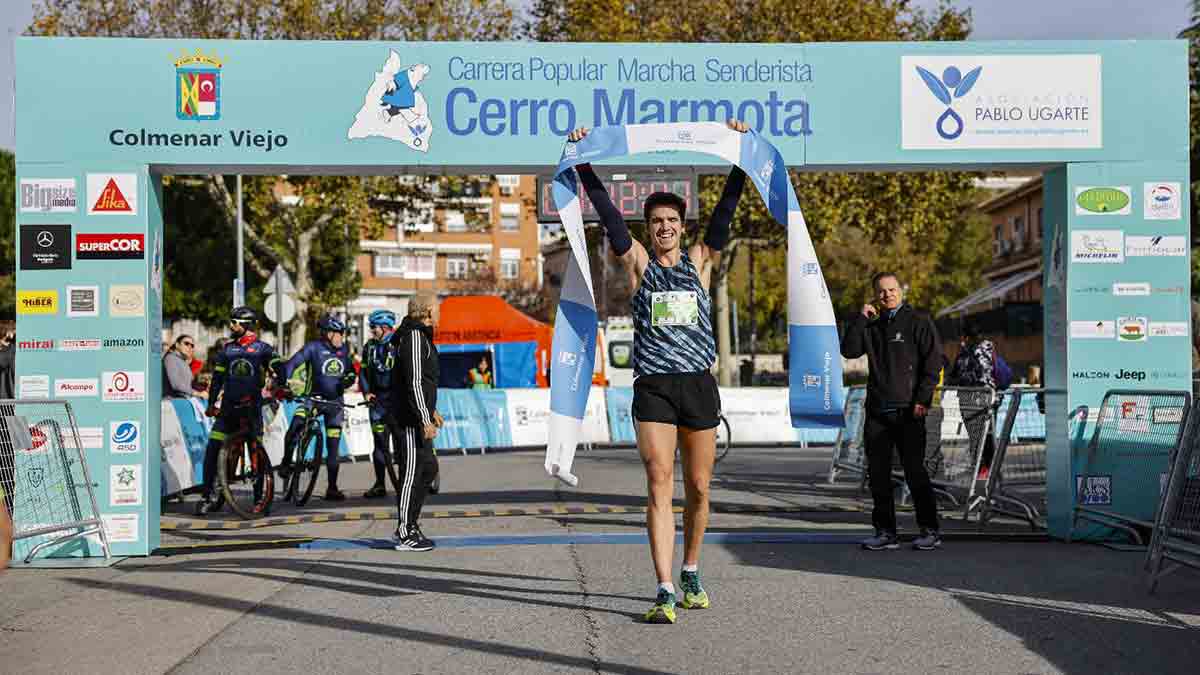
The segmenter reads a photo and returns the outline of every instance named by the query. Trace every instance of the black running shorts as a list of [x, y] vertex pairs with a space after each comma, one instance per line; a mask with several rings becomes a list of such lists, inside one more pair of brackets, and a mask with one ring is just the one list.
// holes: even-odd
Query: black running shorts
[[664, 423], [695, 430], [711, 429], [718, 426], [721, 407], [719, 390], [715, 379], [710, 372], [695, 373], [659, 374], [642, 375], [635, 379], [632, 412], [634, 421]]

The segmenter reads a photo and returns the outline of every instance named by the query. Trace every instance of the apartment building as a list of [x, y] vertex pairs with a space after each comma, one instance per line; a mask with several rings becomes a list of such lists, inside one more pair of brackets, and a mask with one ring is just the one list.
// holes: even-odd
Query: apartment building
[[533, 176], [501, 175], [494, 180], [465, 181], [462, 194], [454, 195], [454, 202], [463, 209], [434, 209], [428, 218], [414, 220], [399, 217], [387, 226], [382, 239], [361, 241], [357, 263], [363, 282], [359, 295], [346, 306], [351, 321], [364, 322], [371, 311], [382, 308], [391, 309], [401, 316], [407, 311], [408, 299], [418, 291], [431, 290], [441, 295], [495, 292], [509, 286], [540, 287], [542, 275], [538, 225], [534, 202], [535, 181]]
[[940, 312], [937, 317], [971, 318], [979, 323], [1020, 377], [1025, 365], [1041, 363], [1043, 352], [1042, 272], [1042, 244], [1044, 231], [1042, 177], [1038, 175], [979, 204], [977, 208], [991, 219], [991, 262], [983, 271], [984, 283], [981, 288]]

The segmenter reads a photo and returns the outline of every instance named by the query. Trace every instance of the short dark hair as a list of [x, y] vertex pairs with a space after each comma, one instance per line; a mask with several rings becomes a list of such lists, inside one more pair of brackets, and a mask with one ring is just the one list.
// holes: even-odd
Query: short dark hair
[[894, 278], [899, 285], [899, 278], [895, 273], [888, 271], [877, 272], [872, 278], [871, 283], [872, 289], [878, 289], [878, 285], [881, 280], [885, 278]]
[[971, 319], [964, 320], [962, 327], [962, 336], [969, 340], [975, 340], [982, 336], [982, 328], [978, 321]]
[[663, 206], [669, 207], [675, 209], [679, 215], [680, 221], [685, 221], [686, 207], [686, 203], [683, 198], [673, 193], [665, 192], [656, 192], [647, 197], [644, 203], [644, 217], [647, 222], [650, 220], [651, 211], [655, 208]]

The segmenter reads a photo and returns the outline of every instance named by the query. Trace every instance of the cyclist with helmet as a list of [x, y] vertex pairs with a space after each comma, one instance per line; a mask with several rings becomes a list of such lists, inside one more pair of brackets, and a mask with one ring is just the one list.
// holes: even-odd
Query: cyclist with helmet
[[262, 443], [262, 390], [271, 367], [278, 359], [272, 346], [258, 339], [256, 334], [257, 314], [251, 307], [239, 306], [231, 312], [229, 324], [231, 339], [216, 352], [206, 415], [216, 418], [205, 452], [203, 478], [203, 496], [195, 511], [200, 516], [219, 510], [223, 505], [224, 497], [214, 491], [219, 453], [228, 433], [237, 431], [244, 422], [250, 426], [252, 443]]
[[359, 376], [359, 386], [368, 402], [373, 404], [370, 409], [370, 418], [374, 447], [372, 458], [375, 475], [375, 483], [363, 496], [369, 499], [386, 496], [385, 477], [389, 455], [389, 442], [399, 443], [399, 430], [392, 415], [387, 413], [393, 406], [392, 370], [395, 366], [398, 342], [393, 340], [397, 319], [394, 312], [384, 309], [372, 311], [368, 318], [370, 337], [364, 346], [361, 372]]
[[[308, 342], [282, 366], [278, 377], [285, 384], [297, 368], [306, 364], [308, 373], [304, 394], [342, 403], [343, 392], [355, 382], [356, 375], [348, 346], [345, 342], [346, 324], [336, 317], [326, 313], [317, 324], [322, 338]], [[324, 498], [331, 501], [342, 501], [346, 497], [337, 487], [339, 451], [345, 409], [340, 405], [312, 403], [297, 409], [285, 437], [284, 456], [279, 470], [282, 477], [290, 473], [294, 447], [302, 433], [309, 415], [323, 415], [326, 439], [326, 464], [328, 472], [328, 488]]]

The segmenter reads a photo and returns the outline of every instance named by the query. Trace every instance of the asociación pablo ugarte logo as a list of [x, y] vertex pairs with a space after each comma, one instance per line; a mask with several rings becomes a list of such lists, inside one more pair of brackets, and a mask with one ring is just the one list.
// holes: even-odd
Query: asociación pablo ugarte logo
[[398, 141], [417, 151], [428, 152], [433, 126], [429, 116], [427, 101], [419, 89], [422, 82], [430, 71], [430, 66], [421, 63], [405, 66], [399, 54], [393, 50], [380, 71], [376, 72], [347, 136], [350, 140], [378, 136]]
[[[977, 82], [982, 70], [982, 66], [976, 67], [963, 75], [958, 67], [952, 65], [944, 69], [940, 77], [920, 66], [916, 66], [916, 70], [934, 97], [948, 107], [936, 120], [935, 127], [940, 137], [946, 140], [953, 140], [959, 137], [964, 130], [964, 120], [953, 108], [954, 101], [967, 95]], [[954, 126], [947, 128], [949, 122], [953, 122]]]
[[223, 61], [215, 55], [207, 55], [197, 50], [190, 54], [185, 52], [173, 62], [176, 68], [176, 115], [179, 120], [208, 121], [220, 119], [221, 105], [221, 72]]

